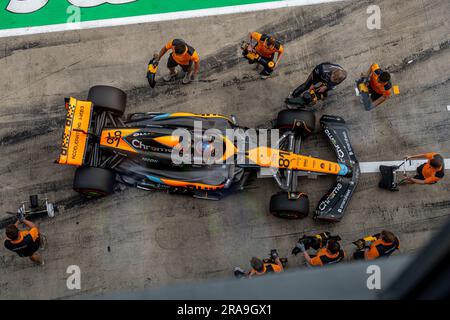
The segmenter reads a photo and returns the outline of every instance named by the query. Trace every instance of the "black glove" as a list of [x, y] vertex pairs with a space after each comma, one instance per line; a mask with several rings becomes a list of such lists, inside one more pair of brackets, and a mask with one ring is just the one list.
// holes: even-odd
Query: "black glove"
[[271, 253], [270, 254], [272, 259], [274, 259], [274, 260], [279, 257], [279, 256], [276, 250], [271, 250]]
[[292, 250], [292, 254], [296, 255], [301, 252], [305, 252], [306, 250], [304, 244], [300, 242], [299, 241], [296, 245], [296, 247]]
[[305, 246], [303, 243], [298, 243], [297, 246], [299, 248], [301, 252], [305, 252], [306, 251]]
[[25, 216], [24, 207], [22, 206], [18, 209], [17, 218], [21, 223], [25, 220]]
[[364, 243], [364, 247], [365, 249], [369, 249], [371, 247], [372, 243], [372, 241], [365, 241]]

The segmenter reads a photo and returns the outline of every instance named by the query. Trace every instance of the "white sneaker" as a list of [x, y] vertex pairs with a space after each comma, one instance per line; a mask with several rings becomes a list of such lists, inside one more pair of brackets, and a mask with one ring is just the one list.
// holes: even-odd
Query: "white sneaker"
[[40, 239], [40, 245], [39, 249], [42, 251], [45, 251], [47, 248], [48, 244], [47, 237], [45, 235], [41, 234], [40, 237], [41, 241]]
[[235, 277], [238, 278], [244, 278], [246, 275], [245, 271], [241, 268], [237, 267], [235, 267], [233, 271]]
[[182, 81], [182, 84], [189, 84], [191, 81], [191, 77], [189, 73], [186, 73]]

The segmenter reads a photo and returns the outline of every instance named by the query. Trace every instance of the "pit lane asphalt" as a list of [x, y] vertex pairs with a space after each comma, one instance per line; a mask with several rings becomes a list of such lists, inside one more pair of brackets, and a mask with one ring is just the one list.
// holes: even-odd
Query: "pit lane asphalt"
[[[305, 79], [316, 64], [326, 61], [339, 63], [349, 71], [349, 76], [317, 110], [317, 119], [323, 114], [340, 115], [347, 121], [352, 142], [360, 161], [395, 160], [408, 155], [437, 150], [449, 158], [450, 113], [446, 109], [450, 101], [450, 54], [449, 23], [450, 3], [446, 0], [360, 1], [159, 23], [0, 39], [0, 146], [0, 218], [5, 218], [4, 211], [12, 211], [31, 194], [36, 193], [58, 203], [64, 209], [54, 220], [42, 219], [37, 222], [49, 241], [48, 249], [42, 252], [47, 264], [39, 268], [5, 250], [0, 250], [0, 298], [65, 298], [87, 294], [91, 295], [231, 277], [233, 266], [247, 267], [251, 256], [265, 257], [272, 248], [277, 248], [282, 256], [287, 255], [300, 235], [327, 230], [340, 235], [349, 256], [353, 249], [351, 241], [384, 228], [391, 230], [401, 239], [401, 254], [413, 253], [425, 243], [449, 217], [449, 177], [434, 186], [410, 186], [395, 194], [378, 189], [378, 174], [364, 174], [343, 220], [337, 224], [318, 223], [309, 218], [299, 221], [285, 221], [269, 216], [268, 209], [270, 196], [279, 190], [272, 179], [257, 180], [250, 189], [217, 202], [127, 188], [108, 198], [86, 202], [72, 191], [73, 168], [51, 163], [57, 158], [64, 116], [63, 98], [70, 95], [84, 99], [90, 86], [100, 84], [118, 86], [128, 93], [128, 112], [157, 111], [169, 112], [182, 111], [234, 114], [241, 125], [253, 127], [272, 119], [283, 106], [283, 100], [292, 89]], [[178, 84], [162, 85], [151, 91], [145, 79], [146, 65], [151, 55], [173, 37], [183, 38], [197, 49], [201, 58], [201, 79], [208, 81], [182, 86]], [[260, 81], [254, 68], [239, 58], [238, 46], [248, 32], [255, 30], [275, 33], [286, 45], [286, 55], [272, 79]], [[393, 83], [400, 86], [401, 94], [372, 112], [365, 112], [354, 93], [354, 80], [375, 61], [393, 73]], [[332, 184], [334, 177], [320, 177], [316, 180], [302, 179], [299, 184], [301, 191], [309, 193], [312, 209]], [[328, 141], [321, 133], [304, 142], [303, 153], [334, 160]], [[367, 5], [377, 3], [382, 11], [382, 30], [366, 29]], [[80, 265], [82, 290], [69, 291], [66, 286], [68, 265]], [[290, 256], [289, 268], [301, 267], [302, 258]], [[166, 73], [163, 62], [158, 75]]]

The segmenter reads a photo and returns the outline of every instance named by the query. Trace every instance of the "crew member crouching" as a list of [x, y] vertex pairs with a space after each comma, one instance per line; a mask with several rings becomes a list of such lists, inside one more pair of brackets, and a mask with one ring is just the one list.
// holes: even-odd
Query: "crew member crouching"
[[[262, 65], [263, 69], [260, 73], [261, 79], [266, 79], [272, 74], [274, 70], [278, 65], [283, 54], [284, 50], [283, 45], [277, 40], [272, 36], [266, 34], [262, 34], [257, 32], [250, 32], [249, 35], [249, 43], [243, 46], [243, 54], [246, 59], [251, 63], [258, 63]], [[275, 54], [277, 55], [275, 60]]]
[[354, 244], [357, 245], [358, 249], [353, 255], [354, 259], [359, 259], [372, 260], [377, 259], [381, 257], [387, 257], [400, 248], [399, 239], [391, 232], [386, 230], [382, 230], [381, 233], [377, 234], [355, 241]]

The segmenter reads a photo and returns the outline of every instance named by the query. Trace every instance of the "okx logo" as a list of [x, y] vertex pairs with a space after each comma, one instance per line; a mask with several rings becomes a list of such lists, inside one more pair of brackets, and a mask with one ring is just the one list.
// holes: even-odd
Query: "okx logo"
[[[10, 0], [8, 5], [6, 9], [12, 13], [16, 13], [25, 14], [34, 12], [39, 10], [46, 6], [49, 0], [14, 0]], [[137, 0], [68, 0], [68, 7], [70, 5], [82, 8], [86, 8], [95, 7], [104, 4], [120, 4], [129, 3]], [[55, 0], [50, 0], [51, 1], [57, 1]], [[58, 1], [64, 1], [60, 0]]]

